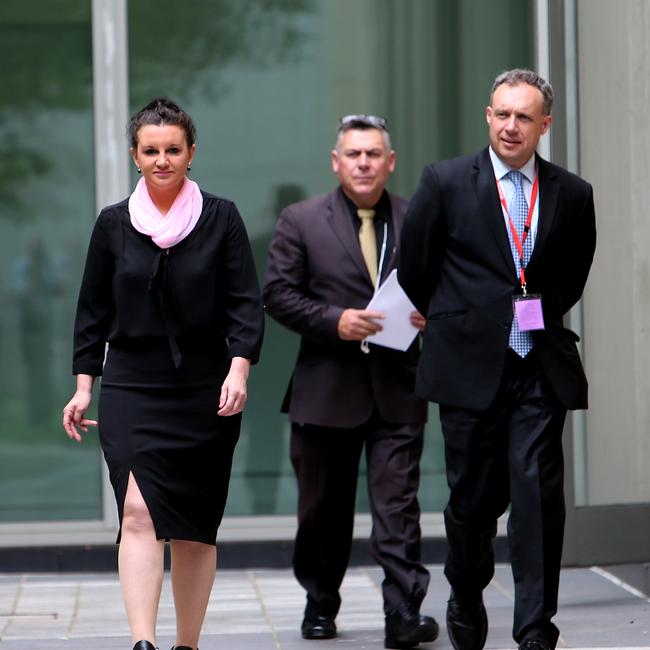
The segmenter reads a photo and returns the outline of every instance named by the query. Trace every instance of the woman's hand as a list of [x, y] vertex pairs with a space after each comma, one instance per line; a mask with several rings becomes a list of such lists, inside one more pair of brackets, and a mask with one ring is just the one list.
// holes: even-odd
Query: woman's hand
[[218, 415], [223, 416], [229, 416], [242, 412], [244, 408], [247, 397], [247, 382], [250, 366], [250, 361], [242, 357], [233, 357], [228, 375], [227, 375], [221, 388]]
[[77, 375], [77, 389], [71, 400], [67, 403], [63, 410], [63, 428], [70, 439], [81, 442], [82, 438], [78, 429], [80, 429], [87, 434], [89, 426], [97, 426], [97, 421], [84, 418], [85, 413], [89, 407], [92, 399], [92, 386], [95, 379], [89, 375]]

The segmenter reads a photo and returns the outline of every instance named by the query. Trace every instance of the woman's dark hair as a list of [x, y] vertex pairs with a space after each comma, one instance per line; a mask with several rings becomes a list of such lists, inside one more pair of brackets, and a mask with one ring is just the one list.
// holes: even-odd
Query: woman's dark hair
[[138, 140], [137, 134], [140, 128], [146, 125], [175, 125], [180, 127], [185, 131], [188, 147], [190, 147], [195, 143], [196, 137], [196, 130], [193, 122], [190, 116], [175, 103], [166, 97], [157, 97], [151, 101], [143, 108], [132, 116], [129, 123], [127, 133], [130, 143], [133, 148], [137, 148]]

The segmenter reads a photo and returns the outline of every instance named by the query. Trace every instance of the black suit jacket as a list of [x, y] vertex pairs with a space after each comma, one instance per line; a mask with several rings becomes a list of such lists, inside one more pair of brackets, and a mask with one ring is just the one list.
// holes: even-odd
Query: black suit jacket
[[[418, 393], [434, 402], [471, 409], [484, 410], [494, 400], [502, 377], [513, 313], [512, 297], [520, 291], [488, 148], [479, 153], [433, 164], [425, 168], [418, 188], [410, 203], [402, 233], [402, 252], [398, 276], [401, 284], [416, 306], [427, 318], [417, 384]], [[563, 317], [581, 297], [595, 250], [595, 217], [592, 188], [586, 181], [537, 156], [539, 180], [539, 222], [533, 252], [526, 271], [528, 293], [542, 295], [545, 329], [533, 332], [534, 346], [546, 377], [560, 402], [568, 409], [587, 408], [587, 383], [577, 349], [578, 335], [563, 326]]]
[[[281, 213], [270, 246], [264, 293], [265, 311], [279, 322], [301, 335], [301, 344], [285, 406], [292, 421], [330, 427], [355, 427], [368, 420], [375, 406], [385, 420], [395, 423], [425, 422], [427, 409], [426, 402], [414, 395], [415, 377], [419, 352], [417, 339], [406, 353], [370, 344], [370, 354], [362, 353], [359, 341], [343, 341], [338, 337], [337, 324], [345, 308], [365, 309], [373, 294], [373, 286], [364, 261], [349, 211], [340, 188], [331, 193], [311, 198], [286, 208]], [[386, 251], [382, 280], [395, 268], [398, 258], [399, 237], [407, 200], [389, 194], [396, 245], [394, 251]]]

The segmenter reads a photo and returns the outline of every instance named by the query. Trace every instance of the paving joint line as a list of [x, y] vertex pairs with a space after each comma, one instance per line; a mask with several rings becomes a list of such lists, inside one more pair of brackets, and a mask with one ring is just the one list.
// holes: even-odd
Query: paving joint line
[[281, 650], [281, 646], [277, 632], [273, 623], [269, 615], [260, 589], [253, 571], [249, 569], [250, 570], [246, 570], [246, 574], [250, 582], [257, 597], [263, 616], [270, 628], [273, 640], [277, 650]]
[[650, 599], [647, 595], [603, 568], [598, 566], [592, 566], [589, 570], [600, 576], [631, 594], [649, 603], [650, 603]]

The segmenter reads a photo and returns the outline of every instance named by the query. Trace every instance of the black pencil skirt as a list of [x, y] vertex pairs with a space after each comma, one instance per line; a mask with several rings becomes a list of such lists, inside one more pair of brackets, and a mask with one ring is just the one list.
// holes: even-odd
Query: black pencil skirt
[[209, 364], [205, 356], [184, 355], [182, 371], [172, 367], [168, 348], [146, 349], [136, 351], [109, 349], [100, 391], [98, 414], [100, 440], [116, 499], [120, 523], [119, 543], [128, 476], [132, 473], [150, 513], [158, 539], [178, 539], [214, 544], [226, 504], [234, 449], [239, 436], [241, 415], [222, 417], [217, 415], [220, 390], [228, 365], [227, 360]]

